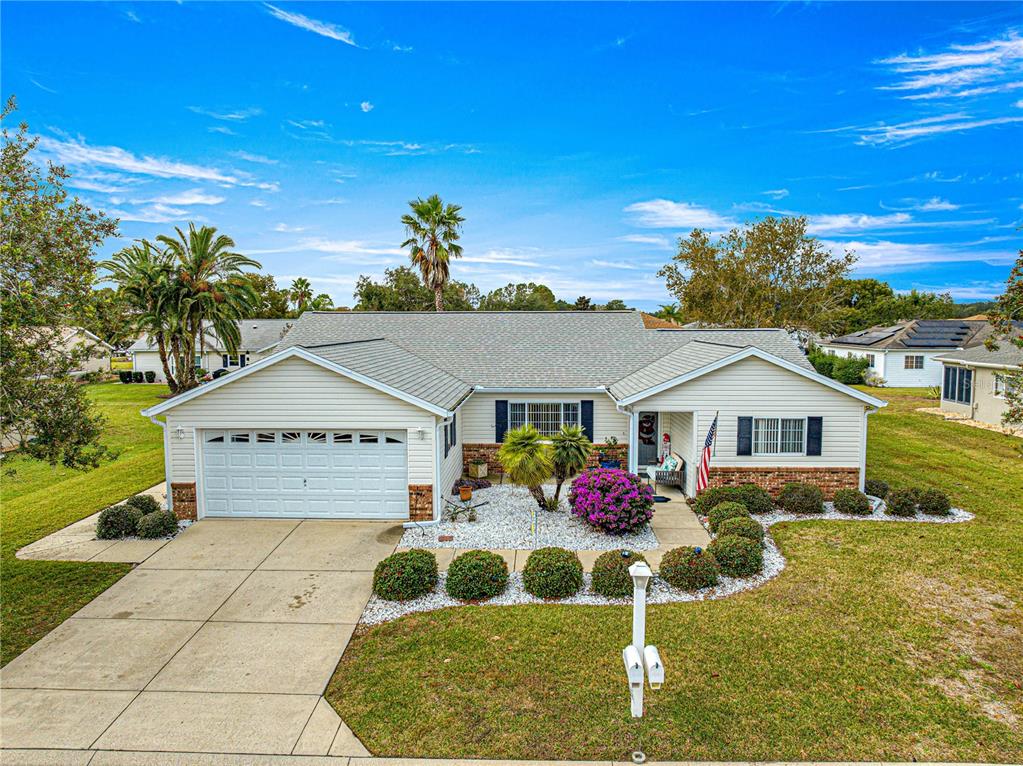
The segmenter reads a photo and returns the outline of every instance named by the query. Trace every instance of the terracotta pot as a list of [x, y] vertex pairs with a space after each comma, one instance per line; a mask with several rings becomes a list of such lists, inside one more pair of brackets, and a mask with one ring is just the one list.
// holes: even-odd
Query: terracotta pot
[[463, 485], [459, 487], [459, 492], [460, 500], [464, 502], [470, 501], [472, 498], [472, 487]]

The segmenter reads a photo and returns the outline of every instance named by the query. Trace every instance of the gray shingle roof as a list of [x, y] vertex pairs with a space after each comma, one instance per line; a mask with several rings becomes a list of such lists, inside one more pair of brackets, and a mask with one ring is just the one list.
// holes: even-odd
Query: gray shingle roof
[[1023, 350], [1007, 341], [1003, 340], [999, 342], [999, 349], [990, 352], [984, 345], [979, 345], [969, 348], [944, 354], [935, 358], [942, 361], [958, 361], [968, 363], [978, 363], [1011, 367], [1023, 367]]
[[[240, 350], [252, 352], [258, 351], [279, 342], [294, 320], [278, 319], [246, 319], [238, 321], [241, 335]], [[149, 336], [144, 336], [132, 344], [127, 350], [131, 352], [154, 352], [158, 349]], [[206, 333], [204, 345], [206, 349], [214, 351], [226, 351], [216, 334], [211, 331]]]
[[497, 388], [571, 388], [609, 386], [658, 361], [694, 340], [739, 347], [754, 346], [808, 369], [812, 369], [794, 339], [784, 330], [768, 329], [736, 330], [646, 330], [640, 312], [307, 312], [298, 319], [277, 350], [300, 345], [319, 355], [318, 347], [345, 342], [385, 339], [430, 365], [470, 385]]
[[450, 411], [471, 392], [471, 385], [435, 366], [386, 339], [374, 339], [305, 348], [317, 356]]
[[687, 343], [648, 365], [625, 377], [610, 386], [610, 391], [615, 398], [620, 400], [662, 384], [740, 351], [744, 347], [711, 343], [695, 340]]

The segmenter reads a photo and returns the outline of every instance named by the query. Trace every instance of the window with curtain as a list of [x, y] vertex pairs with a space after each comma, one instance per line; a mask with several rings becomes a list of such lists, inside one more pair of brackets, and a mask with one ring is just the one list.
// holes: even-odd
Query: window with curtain
[[527, 424], [534, 426], [541, 434], [549, 436], [558, 432], [563, 425], [580, 425], [580, 407], [579, 402], [509, 402], [509, 430], [513, 430]]

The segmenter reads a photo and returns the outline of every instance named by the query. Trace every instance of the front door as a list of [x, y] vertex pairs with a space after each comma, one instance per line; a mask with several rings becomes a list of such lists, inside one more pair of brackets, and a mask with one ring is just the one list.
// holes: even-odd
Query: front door
[[640, 412], [638, 424], [638, 449], [637, 454], [639, 467], [657, 463], [659, 455], [658, 434], [658, 412]]

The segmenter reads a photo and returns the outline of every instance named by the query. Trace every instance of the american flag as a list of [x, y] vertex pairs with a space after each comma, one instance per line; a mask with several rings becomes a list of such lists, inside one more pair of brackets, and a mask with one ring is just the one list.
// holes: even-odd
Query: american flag
[[711, 453], [716, 433], [718, 415], [716, 414], [708, 432], [703, 448], [699, 470], [696, 491], [697, 494], [707, 488], [709, 478], [709, 469]]

